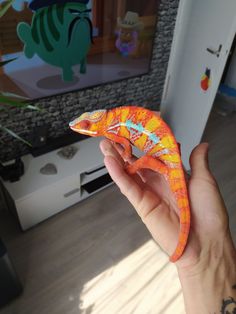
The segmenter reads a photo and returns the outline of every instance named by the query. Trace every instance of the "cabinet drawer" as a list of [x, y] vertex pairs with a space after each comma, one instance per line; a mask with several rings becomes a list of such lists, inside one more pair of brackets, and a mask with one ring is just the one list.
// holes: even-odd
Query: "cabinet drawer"
[[24, 199], [18, 200], [15, 203], [17, 212], [22, 229], [25, 230], [44, 220], [66, 208], [76, 203], [80, 200], [80, 184], [78, 176], [73, 176], [55, 183], [49, 187], [41, 189], [33, 193]]
[[81, 174], [81, 185], [83, 185], [94, 180], [94, 179], [98, 178], [107, 173], [107, 170], [104, 164], [100, 166], [93, 170], [90, 170], [85, 172]]

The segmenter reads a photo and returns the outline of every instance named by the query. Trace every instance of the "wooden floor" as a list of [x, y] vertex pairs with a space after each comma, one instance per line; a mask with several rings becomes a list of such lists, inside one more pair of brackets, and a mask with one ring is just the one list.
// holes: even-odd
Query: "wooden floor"
[[[7, 212], [2, 213], [0, 219], [0, 233], [4, 240], [20, 277], [24, 285], [24, 293], [16, 300], [1, 310], [0, 314], [119, 314], [144, 314], [148, 313], [163, 314], [180, 314], [184, 313], [183, 299], [175, 267], [155, 244], [132, 208], [114, 185], [87, 200], [59, 214], [27, 232], [22, 233], [16, 223]], [[218, 180], [229, 211], [231, 229], [236, 240], [236, 140], [236, 114], [225, 117], [212, 112], [204, 138], [210, 142], [210, 157], [211, 167]]]

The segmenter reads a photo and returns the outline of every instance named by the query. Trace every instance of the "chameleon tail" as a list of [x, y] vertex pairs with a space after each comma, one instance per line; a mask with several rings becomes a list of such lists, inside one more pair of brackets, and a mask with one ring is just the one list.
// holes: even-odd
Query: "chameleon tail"
[[24, 44], [24, 53], [27, 58], [32, 58], [34, 55], [35, 54], [34, 43], [31, 32], [31, 28], [29, 24], [22, 22], [20, 22], [17, 27], [17, 32], [18, 36], [20, 39]]
[[182, 255], [186, 246], [188, 239], [190, 227], [190, 207], [188, 197], [187, 187], [185, 181], [183, 170], [178, 168], [179, 169], [171, 169], [169, 174], [169, 178], [170, 184], [171, 189], [175, 195], [178, 207], [180, 210], [180, 229], [178, 243], [176, 248], [170, 259], [171, 262], [176, 262]]
[[135, 173], [140, 169], [152, 169], [153, 171], [157, 171], [162, 174], [168, 179], [171, 189], [175, 196], [180, 213], [180, 229], [178, 243], [174, 253], [170, 258], [170, 262], [176, 262], [182, 255], [186, 246], [188, 238], [190, 226], [190, 209], [189, 205], [187, 189], [185, 181], [184, 174], [182, 168], [176, 168], [168, 169], [162, 162], [157, 159], [150, 156], [144, 155], [133, 163], [127, 166], [126, 171], [131, 175]]

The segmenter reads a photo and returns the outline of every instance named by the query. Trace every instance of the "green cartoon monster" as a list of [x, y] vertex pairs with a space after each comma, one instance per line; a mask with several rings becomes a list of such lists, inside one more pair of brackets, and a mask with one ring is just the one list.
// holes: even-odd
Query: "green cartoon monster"
[[33, 0], [29, 6], [34, 12], [31, 25], [23, 22], [19, 23], [17, 27], [17, 33], [20, 39], [24, 44], [24, 53], [27, 58], [32, 58], [36, 54], [48, 64], [62, 68], [63, 76], [64, 81], [73, 81], [73, 75], [72, 66], [80, 63], [80, 73], [86, 73], [86, 58], [92, 42], [92, 24], [89, 15], [90, 10], [86, 7], [89, 0], [73, 0], [69, 1], [63, 0]]

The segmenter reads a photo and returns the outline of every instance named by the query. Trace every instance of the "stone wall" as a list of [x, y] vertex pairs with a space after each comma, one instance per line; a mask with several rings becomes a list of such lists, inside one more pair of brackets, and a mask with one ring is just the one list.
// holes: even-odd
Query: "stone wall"
[[[58, 96], [42, 99], [34, 103], [47, 111], [44, 113], [40, 113], [27, 110], [12, 109], [6, 113], [1, 110], [0, 123], [12, 129], [26, 139], [30, 139], [30, 135], [34, 127], [42, 126], [46, 124], [50, 125], [49, 137], [56, 138], [68, 132], [68, 122], [84, 111], [94, 110], [100, 108], [110, 108], [121, 105], [134, 104], [158, 110], [163, 90], [169, 57], [175, 23], [179, 0], [161, 0], [158, 15], [158, 20], [153, 49], [153, 55], [149, 74], [134, 78], [118, 82], [84, 90], [83, 91], [73, 92]], [[0, 161], [10, 160], [17, 156], [25, 154], [29, 151], [29, 147], [2, 132], [0, 139], [1, 140]]]

